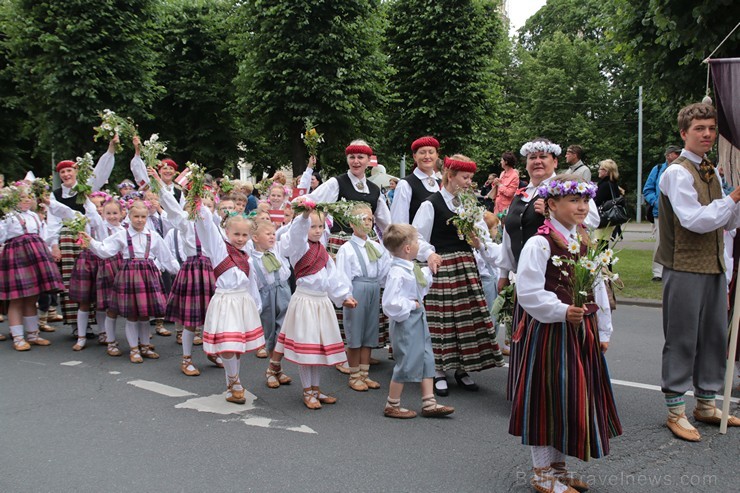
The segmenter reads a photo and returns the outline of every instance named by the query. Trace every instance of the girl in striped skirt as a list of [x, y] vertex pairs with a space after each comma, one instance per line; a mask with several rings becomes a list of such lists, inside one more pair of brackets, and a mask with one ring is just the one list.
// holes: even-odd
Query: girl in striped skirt
[[39, 325], [36, 304], [37, 297], [43, 293], [52, 293], [62, 291], [64, 287], [59, 270], [53, 261], [46, 245], [42, 239], [44, 234], [43, 225], [37, 214], [30, 210], [33, 204], [33, 198], [28, 187], [23, 184], [18, 183], [21, 193], [21, 200], [16, 211], [9, 213], [0, 223], [0, 245], [4, 244], [0, 254], [0, 300], [7, 303], [8, 321], [12, 336], [14, 349], [18, 351], [30, 350], [31, 345], [44, 346], [50, 345], [49, 341], [39, 337]]
[[566, 470], [565, 456], [570, 455], [585, 461], [607, 455], [609, 451], [609, 439], [622, 433], [611, 387], [606, 361], [603, 354], [607, 350], [611, 329], [611, 317], [603, 281], [599, 280], [590, 299], [583, 307], [574, 306], [572, 293], [566, 279], [573, 276], [573, 266], [559, 259], [577, 259], [575, 254], [580, 246], [581, 256], [587, 251], [588, 237], [581, 226], [589, 211], [589, 194], [595, 191], [595, 185], [582, 183], [582, 193], [564, 195], [548, 194], [547, 189], [567, 180], [581, 182], [575, 175], [561, 175], [540, 192], [545, 195], [550, 217], [532, 238], [524, 246], [518, 263], [517, 278], [519, 303], [530, 318], [521, 341], [521, 359], [515, 386], [509, 433], [522, 438], [522, 443], [531, 447], [534, 468], [533, 487], [540, 492], [587, 490], [588, 485]]
[[243, 353], [256, 350], [264, 345], [264, 335], [259, 316], [261, 305], [260, 293], [257, 288], [252, 261], [244, 249], [250, 236], [252, 222], [240, 214], [226, 216], [223, 222], [226, 240], [222, 237], [218, 227], [213, 221], [213, 215], [207, 207], [200, 207], [195, 224], [197, 233], [200, 238], [203, 251], [214, 266], [215, 292], [208, 306], [204, 323], [203, 348], [208, 355], [220, 356], [224, 367], [227, 387], [226, 400], [238, 404], [246, 404], [245, 391], [240, 381], [240, 358]]
[[[193, 221], [188, 220], [188, 215], [182, 208], [172, 193], [162, 186], [160, 190], [161, 203], [174, 230], [178, 233], [178, 241], [185, 253], [186, 258], [173, 282], [167, 304], [167, 309], [165, 318], [184, 328], [182, 335], [182, 355], [181, 372], [188, 376], [197, 376], [201, 373], [192, 361], [192, 349], [197, 329], [204, 325], [208, 305], [215, 289], [215, 281], [211, 260], [202, 253], [202, 245]], [[214, 207], [213, 199], [203, 198], [201, 203], [213, 213]], [[221, 363], [217, 355], [208, 355], [209, 360], [222, 367]]]
[[458, 193], [470, 187], [477, 165], [467, 157], [458, 154], [445, 159], [445, 171], [442, 188], [422, 203], [417, 212], [413, 224], [421, 235], [418, 260], [427, 261], [434, 275], [434, 281], [425, 301], [425, 305], [434, 353], [436, 374], [434, 380], [435, 394], [442, 396], [449, 395], [445, 372], [449, 370], [455, 370], [455, 378], [460, 386], [469, 391], [477, 391], [478, 387], [467, 373], [504, 365], [503, 356], [494, 337], [493, 325], [482, 287], [472, 248], [476, 249], [489, 265], [496, 266], [499, 246], [494, 244], [487, 233], [487, 227], [482, 220], [478, 226], [482, 235], [472, 246], [458, 237], [458, 230], [449, 220], [462, 210]]
[[[321, 393], [319, 367], [336, 365], [347, 361], [332, 302], [337, 306], [353, 308], [358, 304], [351, 295], [349, 282], [345, 275], [337, 269], [326, 249], [320, 242], [325, 226], [324, 219], [320, 213], [307, 211], [293, 220], [290, 231], [281, 241], [284, 253], [289, 259], [294, 268], [296, 279], [296, 290], [290, 302], [274, 352], [299, 365], [299, 371], [303, 389], [303, 402], [308, 409], [320, 409], [322, 404], [333, 404], [337, 399]], [[297, 202], [304, 202], [299, 196]]]
[[179, 264], [166, 247], [162, 238], [146, 228], [148, 213], [148, 206], [144, 201], [136, 200], [131, 205], [128, 211], [129, 226], [102, 241], [96, 240], [85, 234], [89, 242], [89, 249], [103, 259], [114, 257], [119, 253], [123, 253], [124, 261], [116, 276], [109, 310], [126, 318], [126, 335], [130, 348], [130, 362], [135, 363], [143, 363], [143, 358], [154, 359], [160, 358], [150, 344], [149, 317], [164, 317], [166, 304], [160, 272], [152, 259], [157, 258], [161, 265], [169, 272], [175, 274], [179, 269]]

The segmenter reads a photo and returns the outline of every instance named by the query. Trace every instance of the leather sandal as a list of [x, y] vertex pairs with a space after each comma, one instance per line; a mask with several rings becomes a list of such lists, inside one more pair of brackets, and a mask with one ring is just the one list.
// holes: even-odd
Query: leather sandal
[[45, 332], [49, 333], [54, 332], [57, 330], [55, 328], [51, 326], [44, 322], [39, 321], [39, 329], [41, 332]]
[[308, 409], [312, 410], [321, 409], [322, 405], [309, 387], [303, 390], [303, 400], [304, 404]]
[[418, 415], [415, 411], [404, 408], [397, 406], [386, 405], [384, 409], [384, 416], [386, 417], [398, 419], [410, 419], [414, 418]]
[[172, 335], [171, 331], [170, 331], [164, 327], [164, 321], [158, 318], [155, 322], [156, 329], [155, 331], [159, 336], [168, 337]]
[[78, 342], [76, 343], [75, 343], [73, 347], [72, 346], [73, 351], [81, 351], [85, 349], [86, 348], [86, 344], [81, 344]]
[[119, 348], [117, 342], [114, 341], [109, 343], [108, 342], [106, 352], [109, 356], [116, 357], [121, 356], [122, 352]]
[[238, 378], [228, 384], [227, 390], [226, 401], [231, 402], [237, 404], [246, 404], [245, 392], [244, 388], [238, 389], [233, 388], [237, 385], [242, 386]]
[[140, 349], [142, 357], [149, 359], [159, 359], [160, 355], [153, 350], [153, 346], [149, 345], [140, 345]]
[[14, 350], [19, 351], [27, 351], [31, 349], [31, 345], [25, 340], [23, 336], [15, 336], [17, 337], [13, 337], [13, 346]]
[[422, 411], [421, 413], [423, 417], [441, 417], [449, 415], [454, 413], [454, 408], [450, 406], [445, 406], [438, 404], [435, 398], [431, 397], [422, 399]]
[[266, 349], [263, 345], [263, 347], [259, 348], [256, 353], [255, 356], [258, 358], [263, 359], [268, 357], [268, 354]]
[[8, 339], [8, 337], [4, 334], [0, 333], [0, 341], [4, 341]]
[[277, 376], [280, 385], [288, 385], [292, 383], [292, 378], [285, 374], [281, 369]]
[[195, 334], [193, 342], [194, 345], [199, 346], [203, 344], [202, 333], [200, 329], [195, 332]]
[[319, 387], [312, 386], [311, 389], [315, 396], [321, 404], [329, 404], [329, 405], [337, 403], [337, 398], [335, 397], [324, 394], [321, 392]]
[[183, 356], [181, 364], [181, 372], [187, 376], [200, 376], [200, 371], [193, 365], [191, 356]]
[[582, 493], [589, 490], [589, 485], [580, 479], [573, 473], [567, 471], [565, 462], [556, 462], [551, 464], [551, 472], [552, 476], [565, 485], [575, 489]]
[[28, 332], [28, 338], [26, 339], [29, 344], [39, 346], [50, 346], [51, 342], [50, 341], [40, 337], [38, 331], [34, 332]]
[[213, 363], [216, 366], [220, 368], [224, 368], [224, 367], [223, 363], [218, 355], [212, 354], [207, 354], [207, 359]]
[[348, 384], [351, 389], [359, 392], [363, 392], [368, 391], [369, 387], [363, 380], [361, 375], [358, 373], [356, 374], [352, 374], [349, 379]]
[[698, 430], [691, 425], [688, 421], [685, 414], [677, 415], [669, 414], [666, 425], [669, 429], [676, 437], [687, 441], [696, 442], [701, 441], [701, 436]]
[[350, 370], [348, 366], [347, 366], [343, 363], [335, 365], [335, 367], [340, 373], [345, 374], [350, 374]]
[[140, 364], [138, 363], [143, 363], [143, 358], [141, 354], [140, 350], [137, 346], [136, 348], [131, 348], [130, 353], [130, 359], [131, 363]]
[[[564, 493], [578, 493], [578, 490], [572, 488], [560, 482], [557, 478], [552, 475], [552, 470], [549, 466], [542, 468], [533, 468], [534, 475], [530, 481], [531, 486], [537, 491], [541, 493], [554, 493], [559, 489], [566, 488]], [[558, 488], [559, 485], [562, 488]]]
[[[693, 415], [696, 421], [714, 425], [721, 425], [722, 414], [721, 410], [716, 407], [712, 409], [713, 413], [712, 416], [703, 416], [698, 408], [693, 411]], [[740, 426], [740, 418], [730, 414], [728, 418], [728, 426], [732, 426], [735, 427]]]
[[279, 388], [281, 384], [278, 378], [279, 370], [274, 370], [272, 367], [268, 366], [265, 373], [266, 379], [266, 383], [267, 387], [272, 389]]
[[368, 389], [380, 389], [381, 387], [380, 383], [369, 378], [368, 372], [361, 371], [361, 377], [363, 382], [364, 382]]

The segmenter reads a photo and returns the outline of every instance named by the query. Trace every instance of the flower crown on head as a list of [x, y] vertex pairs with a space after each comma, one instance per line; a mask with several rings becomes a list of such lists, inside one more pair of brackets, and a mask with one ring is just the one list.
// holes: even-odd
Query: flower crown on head
[[556, 156], [560, 155], [562, 151], [561, 147], [557, 144], [543, 141], [531, 141], [526, 143], [522, 146], [520, 150], [520, 154], [525, 157], [530, 154], [534, 152], [542, 152], [551, 153]]
[[587, 196], [592, 199], [595, 197], [597, 190], [597, 186], [593, 183], [589, 182], [569, 181], [561, 181], [555, 179], [537, 188], [537, 194], [541, 197], [546, 198], [573, 195]]
[[106, 202], [110, 199], [111, 196], [107, 193], [102, 191], [96, 191], [91, 193], [89, 197], [91, 198], [95, 198], [99, 197], [103, 198], [103, 201]]

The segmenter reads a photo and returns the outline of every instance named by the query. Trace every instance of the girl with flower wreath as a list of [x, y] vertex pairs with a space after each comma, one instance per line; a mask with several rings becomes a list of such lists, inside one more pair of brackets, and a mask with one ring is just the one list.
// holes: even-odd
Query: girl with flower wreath
[[494, 337], [493, 325], [481, 283], [473, 251], [474, 247], [489, 264], [496, 265], [500, 247], [493, 243], [482, 220], [476, 225], [479, 232], [470, 244], [464, 239], [460, 239], [457, 228], [452, 222], [454, 217], [466, 213], [458, 195], [471, 187], [473, 176], [477, 168], [476, 163], [464, 155], [456, 154], [444, 160], [444, 173], [441, 190], [432, 195], [421, 204], [413, 220], [413, 225], [420, 233], [420, 247], [417, 260], [427, 262], [434, 275], [433, 283], [425, 300], [425, 304], [435, 361], [434, 391], [439, 396], [449, 395], [445, 371], [455, 370], [455, 378], [459, 385], [469, 391], [478, 391], [478, 386], [467, 373], [504, 365], [503, 357]]
[[[565, 456], [573, 456], [585, 461], [609, 454], [609, 439], [622, 433], [604, 355], [612, 330], [609, 304], [598, 305], [594, 299], [605, 300], [604, 281], [598, 277], [592, 289], [575, 294], [569, 281], [575, 274], [573, 263], [587, 253], [590, 239], [582, 225], [589, 212], [589, 203], [596, 192], [596, 187], [575, 175], [562, 175], [538, 188], [537, 192], [545, 201], [547, 218], [537, 232], [524, 246], [519, 259], [517, 291], [519, 303], [529, 316], [521, 341], [521, 360], [514, 390], [509, 433], [522, 438], [522, 444], [531, 446], [534, 475], [530, 482], [536, 491], [557, 493], [583, 491], [589, 486], [566, 469]], [[585, 296], [586, 302], [579, 307], [574, 298], [579, 294]]]
[[45, 227], [36, 213], [31, 210], [34, 200], [30, 188], [24, 182], [17, 182], [15, 191], [5, 187], [0, 191], [0, 195], [14, 193], [18, 193], [19, 200], [15, 209], [0, 220], [0, 245], [4, 245], [0, 252], [0, 301], [6, 302], [9, 327], [13, 338], [13, 348], [18, 351], [28, 351], [32, 345], [47, 346], [52, 344], [39, 336], [39, 319], [36, 308], [36, 301], [41, 293], [53, 293], [63, 291], [64, 287], [59, 270], [55, 264], [43, 239], [46, 234]]

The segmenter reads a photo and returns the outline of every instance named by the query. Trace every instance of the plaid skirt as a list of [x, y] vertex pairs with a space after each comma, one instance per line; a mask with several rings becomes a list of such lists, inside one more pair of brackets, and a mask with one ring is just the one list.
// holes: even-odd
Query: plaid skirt
[[512, 406], [509, 429], [510, 434], [521, 437], [523, 444], [533, 446], [550, 446], [567, 455], [579, 458], [584, 461], [609, 455], [609, 439], [621, 435], [622, 427], [617, 413], [606, 360], [600, 349], [596, 315], [585, 315], [583, 323], [578, 326], [565, 322], [545, 324], [530, 318], [520, 342], [522, 351]]
[[215, 290], [215, 279], [211, 262], [209, 258], [204, 256], [190, 256], [182, 265], [180, 270], [174, 280], [167, 303], [165, 319], [187, 327], [201, 327], [205, 321], [207, 308]]
[[[379, 318], [378, 322], [379, 326], [377, 347], [381, 348], [386, 346], [390, 342], [389, 329], [389, 318], [382, 312], [382, 302], [379, 308]], [[330, 234], [328, 241], [327, 250], [334, 259], [338, 251], [341, 246], [351, 239], [351, 235], [341, 231], [339, 232]], [[343, 308], [335, 308], [336, 316], [342, 339], [346, 340], [344, 329], [343, 317]], [[368, 237], [373, 240], [378, 241], [377, 236], [373, 230]], [[382, 301], [382, 295], [383, 291], [381, 288], [381, 294], [380, 298]]]
[[98, 268], [96, 283], [96, 309], [100, 311], [105, 311], [110, 309], [110, 302], [114, 296], [114, 285], [116, 276], [123, 262], [123, 256], [119, 252], [116, 256], [102, 260]]
[[516, 298], [516, 294], [514, 294], [514, 308], [512, 322], [512, 333], [510, 341], [509, 371], [507, 379], [506, 397], [509, 401], [513, 400], [513, 397], [516, 386], [516, 382], [521, 364], [522, 350], [522, 342], [525, 331], [531, 321], [531, 317], [527, 314], [518, 302]]
[[62, 291], [64, 287], [58, 268], [54, 263], [45, 244], [37, 234], [26, 234], [11, 239], [6, 242], [3, 250], [0, 254], [0, 300], [11, 300], [35, 296], [47, 292], [55, 292]]
[[89, 250], [86, 249], [81, 252], [76, 261], [70, 279], [68, 294], [70, 300], [79, 303], [86, 302], [91, 303], [96, 300], [96, 287], [98, 271], [102, 260]]
[[499, 348], [494, 338], [493, 325], [482, 288], [474, 256], [469, 252], [441, 253], [442, 261], [425, 301], [425, 305], [437, 370], [449, 370], [480, 371], [494, 366], [494, 351]]
[[161, 274], [152, 260], [138, 259], [130, 260], [124, 260], [115, 278], [113, 294], [109, 307], [110, 310], [125, 318], [146, 318], [151, 317], [160, 318], [164, 316], [166, 308], [166, 299], [163, 293]]
[[81, 247], [77, 243], [78, 235], [71, 232], [68, 228], [64, 227], [60, 230], [59, 241], [59, 245], [61, 253], [61, 260], [59, 263], [59, 268], [65, 289], [59, 295], [59, 304], [62, 310], [63, 320], [64, 324], [71, 325], [76, 327], [77, 321], [78, 304], [70, 299], [68, 293], [71, 277], [77, 258], [82, 251]]

